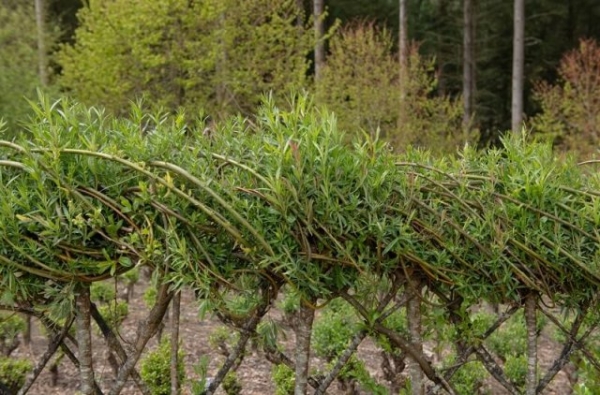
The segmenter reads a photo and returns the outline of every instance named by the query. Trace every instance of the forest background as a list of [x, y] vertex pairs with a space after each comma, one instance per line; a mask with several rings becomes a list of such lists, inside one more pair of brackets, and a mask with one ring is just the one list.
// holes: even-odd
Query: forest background
[[[594, 0], [538, 0], [534, 1], [456, 0], [395, 1], [391, 0], [318, 0], [178, 1], [101, 1], [59, 0], [37, 0], [33, 2], [1, 0], [0, 9], [0, 113], [11, 136], [23, 130], [18, 123], [31, 108], [25, 99], [35, 98], [38, 87], [52, 95], [68, 94], [89, 105], [101, 106], [120, 116], [128, 111], [130, 101], [143, 97], [149, 102], [174, 112], [182, 108], [215, 120], [234, 114], [251, 115], [264, 92], [272, 91], [281, 96], [300, 89], [314, 93], [318, 102], [337, 114], [341, 128], [349, 132], [379, 133], [401, 152], [409, 143], [439, 152], [452, 152], [466, 142], [482, 147], [496, 144], [504, 131], [519, 129], [522, 119], [534, 135], [551, 139], [556, 146], [588, 156], [595, 154], [598, 137], [600, 51], [593, 40], [600, 38], [600, 4]], [[523, 35], [515, 34], [519, 27], [522, 20]], [[524, 58], [518, 56], [521, 45]]]

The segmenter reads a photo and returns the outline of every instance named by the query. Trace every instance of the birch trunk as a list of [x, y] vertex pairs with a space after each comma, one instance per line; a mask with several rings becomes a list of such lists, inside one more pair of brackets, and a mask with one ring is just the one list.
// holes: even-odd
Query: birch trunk
[[46, 46], [45, 21], [45, 5], [43, 0], [35, 0], [35, 11], [37, 31], [38, 66], [38, 71], [41, 84], [44, 87], [48, 85], [47, 54]]

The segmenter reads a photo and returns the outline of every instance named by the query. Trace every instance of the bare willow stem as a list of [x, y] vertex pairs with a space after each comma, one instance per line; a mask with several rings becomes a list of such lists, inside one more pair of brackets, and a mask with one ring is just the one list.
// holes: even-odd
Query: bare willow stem
[[162, 321], [170, 301], [173, 297], [173, 293], [168, 291], [168, 284], [164, 284], [159, 287], [155, 304], [146, 319], [139, 323], [133, 350], [122, 365], [116, 380], [109, 393], [111, 395], [118, 395], [125, 385], [127, 380], [140, 357], [148, 341], [156, 332]]
[[240, 337], [234, 349], [230, 352], [225, 361], [206, 390], [202, 395], [213, 395], [217, 389], [225, 378], [227, 374], [237, 361], [242, 358], [247, 342], [255, 331], [258, 324], [267, 311], [270, 303], [270, 295], [262, 304], [255, 310], [253, 314], [246, 322], [241, 329]]
[[65, 338], [74, 321], [74, 317], [70, 317], [60, 332], [57, 332], [51, 335], [49, 340], [48, 347], [32, 371], [28, 376], [23, 386], [18, 391], [17, 395], [25, 395], [29, 390], [39, 375], [43, 370], [47, 363], [57, 351], [60, 345]]
[[[116, 353], [122, 363], [127, 360], [127, 355], [118, 338], [99, 312], [95, 304], [91, 303], [91, 313], [92, 317], [98, 326], [109, 348]], [[150, 391], [141, 378], [137, 370], [133, 368], [131, 375], [139, 390], [144, 395], [151, 395]]]

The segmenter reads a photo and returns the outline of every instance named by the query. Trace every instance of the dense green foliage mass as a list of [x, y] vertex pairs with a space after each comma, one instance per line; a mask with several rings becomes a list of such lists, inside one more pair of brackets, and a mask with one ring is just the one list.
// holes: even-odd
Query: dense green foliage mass
[[302, 15], [293, 0], [212, 1], [192, 2], [182, 0], [162, 1], [112, 1], [94, 0], [79, 12], [80, 27], [76, 30], [75, 44], [64, 46], [58, 57], [63, 70], [60, 84], [85, 103], [104, 106], [114, 113], [127, 114], [129, 100], [143, 96], [150, 99], [153, 104], [170, 109], [186, 107], [193, 112], [200, 107], [214, 115], [240, 112], [249, 114], [259, 102], [259, 95], [268, 89], [282, 92], [303, 87], [308, 66], [306, 56], [311, 49], [312, 34], [306, 26], [295, 26], [296, 18]]
[[[467, 148], [459, 159], [432, 160], [425, 152], [412, 151], [399, 158], [385, 144], [368, 138], [348, 145], [334, 118], [313, 109], [304, 96], [291, 103], [291, 112], [267, 104], [252, 123], [236, 117], [208, 137], [198, 132], [204, 125], [185, 124], [185, 117], [145, 116], [136, 108], [128, 119], [114, 119], [69, 102], [44, 103], [37, 110], [39, 119], [30, 125], [34, 139], [2, 144], [1, 232], [2, 288], [5, 298], [34, 298], [42, 286], [44, 298], [70, 298], [60, 290], [72, 282], [98, 281], [143, 265], [165, 268], [174, 281], [207, 291], [249, 274], [256, 281], [292, 285], [307, 295], [328, 298], [331, 293], [354, 286], [365, 272], [385, 277], [399, 270], [459, 291], [467, 298], [501, 301], [515, 300], [532, 288], [564, 304], [592, 297], [600, 281], [598, 261], [596, 177], [588, 176], [568, 162], [556, 161], [547, 147], [507, 141], [503, 150], [491, 150], [481, 155]], [[148, 122], [154, 128], [148, 135], [139, 129]]]

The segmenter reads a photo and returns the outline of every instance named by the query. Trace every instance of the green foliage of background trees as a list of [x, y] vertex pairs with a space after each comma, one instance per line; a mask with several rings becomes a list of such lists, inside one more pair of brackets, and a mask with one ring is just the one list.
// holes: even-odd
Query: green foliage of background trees
[[126, 114], [129, 100], [144, 96], [154, 104], [173, 110], [183, 106], [195, 113], [200, 107], [214, 116], [240, 112], [248, 115], [258, 103], [260, 94], [268, 90], [283, 92], [304, 86], [308, 64], [306, 57], [310, 50], [313, 37], [307, 26], [295, 24], [296, 18], [303, 16], [293, 0], [211, 1], [113, 1], [93, 0], [79, 12], [80, 26], [76, 32], [75, 44], [64, 46], [58, 57], [63, 70], [60, 84], [86, 103], [106, 106], [111, 112]]
[[600, 46], [592, 40], [582, 40], [578, 49], [570, 52], [563, 57], [559, 67], [560, 80], [554, 85], [547, 82], [540, 82], [535, 89], [535, 97], [540, 103], [542, 111], [531, 120], [532, 128], [544, 138], [548, 139], [565, 152], [574, 152], [581, 158], [597, 157], [600, 141], [598, 126], [600, 122]]
[[[429, 148], [436, 152], [453, 153], [459, 147], [470, 141], [476, 141], [476, 136], [466, 131], [462, 125], [462, 107], [459, 99], [436, 95], [438, 81], [434, 69], [434, 61], [424, 59], [420, 56], [416, 47], [411, 50], [406, 80], [401, 83], [397, 58], [392, 52], [392, 35], [386, 30], [379, 31], [373, 24], [358, 24], [340, 32], [331, 39], [329, 57], [321, 79], [316, 86], [318, 101], [324, 104], [339, 117], [340, 127], [345, 130], [354, 132], [360, 130], [368, 131], [373, 137], [380, 129], [382, 137], [393, 144], [397, 149], [402, 150], [411, 145]], [[406, 98], [401, 101], [400, 88], [403, 82]]]
[[26, 100], [35, 98], [36, 90], [40, 84], [37, 69], [37, 39], [36, 26], [33, 2], [24, 2], [16, 0], [1, 0], [0, 5], [0, 116], [7, 123], [6, 128], [9, 136], [16, 135], [18, 128], [18, 122], [23, 122], [30, 111], [30, 107]]
[[[258, 95], [272, 88], [280, 94], [291, 88], [310, 88], [310, 57], [312, 34], [308, 26], [297, 26], [297, 21], [312, 23], [298, 12], [311, 13], [309, 1], [301, 1], [304, 11], [297, 8], [298, 0], [256, 0], [243, 2], [206, 0], [189, 2], [167, 0], [122, 2], [96, 0], [89, 3], [89, 9], [79, 0], [46, 0], [49, 30], [71, 49], [62, 50], [57, 63], [51, 58], [52, 69], [57, 73], [64, 73], [61, 86], [87, 104], [102, 105], [121, 114], [127, 114], [128, 102], [143, 94], [150, 97], [153, 104], [171, 109], [182, 105], [195, 113], [199, 108], [214, 117], [240, 112], [248, 115], [258, 102]], [[473, 126], [481, 132], [481, 144], [498, 143], [501, 131], [508, 128], [510, 89], [511, 32], [512, 7], [510, 2], [483, 0], [475, 7], [476, 109]], [[537, 0], [528, 4], [526, 66], [525, 111], [531, 117], [540, 110], [532, 89], [539, 80], [556, 82], [558, 61], [565, 52], [574, 48], [581, 37], [600, 38], [597, 20], [600, 16], [600, 8], [595, 0]], [[409, 37], [419, 43], [419, 51], [423, 59], [436, 59], [431, 65], [438, 83], [429, 95], [457, 97], [461, 90], [462, 45], [461, 2], [456, 0], [429, 0], [408, 3]], [[2, 113], [13, 130], [12, 119], [28, 109], [21, 97], [31, 97], [37, 84], [35, 77], [35, 43], [33, 9], [23, 14], [28, 20], [18, 25], [32, 28], [9, 30], [20, 33], [10, 46], [25, 44], [20, 50], [6, 50], [12, 55], [2, 58], [8, 68], [0, 74], [5, 92], [13, 92], [2, 97]], [[385, 0], [374, 2], [364, 1], [328, 0], [328, 24], [333, 27], [338, 17], [345, 28], [359, 21], [373, 21], [378, 29], [388, 28], [393, 49], [397, 47], [398, 1]], [[12, 7], [12, 0], [3, 0], [3, 13], [20, 13], [24, 6]], [[440, 130], [446, 127], [445, 123], [437, 127], [437, 121], [424, 125]], [[21, 56], [19, 72], [13, 72], [16, 58]], [[392, 115], [386, 113], [378, 123], [386, 124]], [[78, 8], [81, 12], [79, 20], [74, 16]], [[375, 102], [386, 102], [385, 98], [377, 97]], [[76, 37], [71, 35], [79, 27]]]

